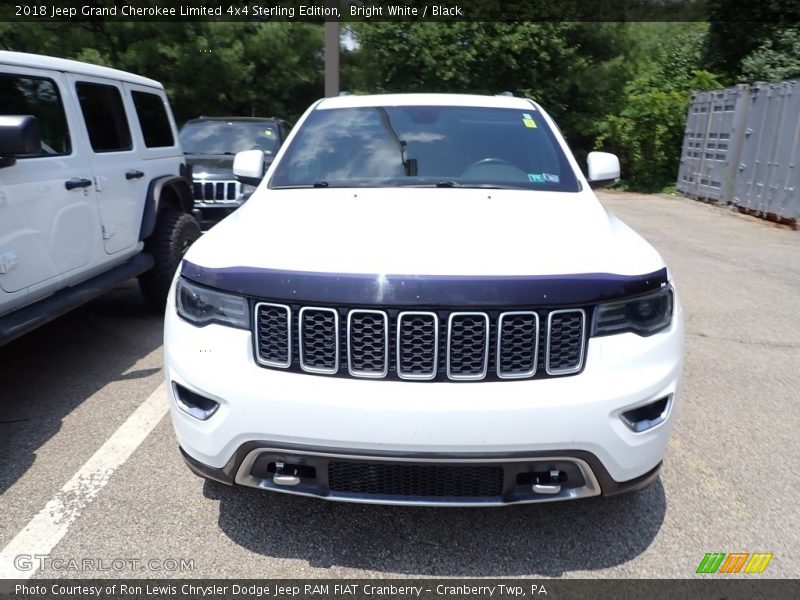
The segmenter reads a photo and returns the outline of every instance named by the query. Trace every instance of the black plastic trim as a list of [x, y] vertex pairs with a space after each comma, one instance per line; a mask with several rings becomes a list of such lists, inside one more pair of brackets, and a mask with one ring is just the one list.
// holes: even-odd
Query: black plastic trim
[[191, 213], [193, 206], [193, 195], [188, 183], [184, 177], [173, 175], [165, 175], [153, 179], [149, 184], [140, 230], [139, 241], [147, 239], [154, 231], [158, 215], [161, 209], [160, 204], [163, 198], [163, 193], [166, 188], [172, 188], [178, 198], [179, 206], [175, 207], [184, 212]]
[[123, 282], [137, 276], [153, 267], [154, 261], [152, 256], [142, 252], [121, 265], [74, 286], [63, 289], [44, 299], [22, 308], [15, 310], [9, 314], [0, 318], [0, 346], [34, 329], [39, 327], [100, 295]]

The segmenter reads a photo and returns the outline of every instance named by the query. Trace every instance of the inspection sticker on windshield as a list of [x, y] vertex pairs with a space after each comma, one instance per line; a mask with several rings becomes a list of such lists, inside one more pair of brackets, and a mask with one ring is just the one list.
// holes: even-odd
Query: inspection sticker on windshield
[[558, 175], [546, 173], [529, 173], [528, 176], [529, 181], [535, 183], [559, 183], [560, 179]]
[[529, 128], [537, 128], [537, 126], [531, 115], [527, 113], [523, 113], [522, 116], [522, 120], [524, 125]]

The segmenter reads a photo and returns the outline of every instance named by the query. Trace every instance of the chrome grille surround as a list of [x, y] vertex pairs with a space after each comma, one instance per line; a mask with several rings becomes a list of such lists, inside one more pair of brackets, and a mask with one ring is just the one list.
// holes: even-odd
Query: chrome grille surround
[[[548, 375], [562, 375], [576, 373], [583, 368], [586, 340], [586, 312], [582, 309], [560, 309], [551, 311], [548, 315], [547, 322], [546, 349], [545, 368]], [[558, 353], [558, 362], [562, 363], [562, 349], [554, 350], [552, 342], [554, 327], [569, 327], [573, 330], [571, 334], [573, 338], [572, 347], [567, 350], [573, 357], [571, 365], [553, 367], [552, 363], [556, 360], [555, 354]], [[572, 323], [565, 325], [561, 322], [566, 320], [565, 315], [571, 314], [579, 316], [579, 333], [575, 330], [576, 324], [573, 317]], [[564, 337], [562, 334], [559, 338], [559, 343], [564, 344]], [[579, 339], [577, 350], [575, 346], [575, 338]]]
[[[397, 364], [396, 371], [399, 378], [410, 380], [431, 380], [436, 378], [438, 371], [439, 337], [439, 320], [438, 316], [435, 312], [421, 311], [405, 311], [398, 314], [397, 321], [396, 335], [397, 343]], [[427, 344], [432, 350], [431, 358], [426, 359], [431, 365], [430, 369], [425, 369], [422, 373], [412, 371], [404, 368], [405, 361], [404, 350], [411, 351], [407, 344], [403, 348], [403, 323], [404, 319], [411, 319], [417, 317], [421, 317], [418, 321], [427, 318], [432, 320], [433, 328], [433, 344]], [[426, 352], [423, 346], [422, 352]], [[425, 325], [419, 325], [421, 328]], [[419, 350], [417, 354], [419, 358]]]
[[259, 366], [330, 376], [418, 381], [441, 381], [522, 380], [574, 375], [584, 368], [589, 314], [585, 308], [464, 311], [441, 309], [434, 311], [415, 310], [308, 306], [256, 300], [252, 330], [255, 360]]
[[[354, 377], [377, 378], [383, 378], [388, 374], [390, 358], [389, 345], [390, 331], [388, 314], [384, 311], [363, 309], [353, 309], [348, 312], [347, 319], [347, 359], [348, 373]], [[358, 328], [364, 325], [354, 324], [354, 320], [360, 315], [367, 315], [378, 316], [383, 323], [383, 336], [382, 369], [378, 370], [354, 367], [354, 354], [359, 352], [363, 355], [369, 353], [363, 346], [376, 344], [375, 335], [365, 334], [358, 335]], [[358, 359], [365, 362], [370, 359], [362, 357]], [[354, 349], [358, 344], [362, 347]], [[373, 363], [376, 358], [372, 358]], [[366, 327], [375, 327], [369, 325]], [[354, 340], [357, 336], [358, 340]]]
[[[538, 350], [540, 329], [538, 312], [533, 311], [511, 311], [502, 313], [498, 316], [497, 327], [496, 360], [496, 371], [499, 379], [524, 379], [534, 376], [537, 370], [539, 354]], [[503, 352], [507, 350], [510, 343], [518, 348], [525, 345], [526, 341], [515, 341], [507, 339], [505, 327], [508, 322], [515, 321], [513, 325], [514, 330], [508, 332], [510, 336], [524, 336], [524, 332], [518, 331], [518, 327], [525, 327], [518, 322], [523, 321], [528, 317], [534, 326], [531, 338], [532, 345], [531, 360], [531, 368], [525, 370], [503, 369]], [[512, 353], [511, 362], [522, 362], [521, 352]]]
[[[300, 365], [302, 370], [310, 373], [327, 374], [336, 374], [339, 370], [339, 314], [337, 310], [331, 308], [310, 306], [300, 308], [298, 320], [298, 342]], [[333, 327], [329, 328], [330, 322], [324, 322], [324, 315], [332, 315], [333, 321]], [[315, 331], [311, 331], [306, 328], [309, 324]], [[315, 323], [308, 323], [308, 319], [313, 319]], [[315, 347], [308, 349], [309, 342]], [[333, 357], [333, 361], [329, 361], [331, 352]], [[331, 362], [330, 366], [326, 365], [325, 361]], [[313, 351], [314, 355], [308, 360]], [[321, 361], [324, 366], [319, 366]]]
[[[258, 302], [254, 310], [254, 324], [257, 341], [256, 359], [260, 364], [272, 367], [287, 368], [291, 366], [292, 358], [291, 308], [287, 305], [264, 302]], [[285, 312], [285, 334], [280, 331], [284, 328], [279, 322], [262, 324], [262, 320], [265, 312], [273, 313], [265, 317], [271, 320], [281, 319], [278, 313]], [[285, 348], [265, 348], [264, 337], [281, 337], [285, 335], [285, 342], [281, 339], [275, 340], [276, 346], [285, 343]], [[285, 355], [285, 360], [280, 359]]]
[[[446, 354], [446, 372], [449, 379], [456, 381], [480, 380], [484, 378], [488, 370], [490, 322], [488, 314], [481, 312], [454, 312], [449, 315]], [[480, 349], [472, 341], [465, 338], [477, 336]], [[477, 321], [483, 321], [482, 331], [475, 329]], [[474, 367], [476, 360], [480, 360], [480, 370]], [[467, 372], [456, 372], [463, 369]], [[467, 346], [473, 344], [472, 348]]]

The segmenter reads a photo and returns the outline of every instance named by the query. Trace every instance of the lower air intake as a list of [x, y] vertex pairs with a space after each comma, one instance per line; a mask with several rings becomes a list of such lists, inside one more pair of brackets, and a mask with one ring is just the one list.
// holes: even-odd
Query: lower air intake
[[390, 497], [441, 498], [465, 498], [496, 497], [501, 496], [503, 489], [503, 468], [499, 466], [464, 466], [417, 465], [347, 462], [331, 462], [329, 466], [329, 489], [337, 492]]

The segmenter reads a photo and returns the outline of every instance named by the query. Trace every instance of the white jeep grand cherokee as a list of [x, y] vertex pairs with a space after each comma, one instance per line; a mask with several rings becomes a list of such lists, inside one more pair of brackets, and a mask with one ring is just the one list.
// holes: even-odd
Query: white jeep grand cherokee
[[[189, 248], [170, 293], [165, 332], [166, 373], [175, 428], [188, 468], [206, 478], [263, 489], [358, 502], [452, 505], [493, 505], [610, 495], [643, 488], [656, 479], [673, 424], [682, 366], [683, 329], [681, 309], [663, 260], [649, 244], [601, 206], [590, 188], [617, 179], [620, 165], [614, 155], [591, 153], [585, 179], [554, 122], [537, 104], [524, 98], [449, 95], [341, 96], [316, 102], [302, 117], [248, 203]], [[245, 182], [262, 179], [263, 160], [259, 152], [237, 154], [234, 172]]]

